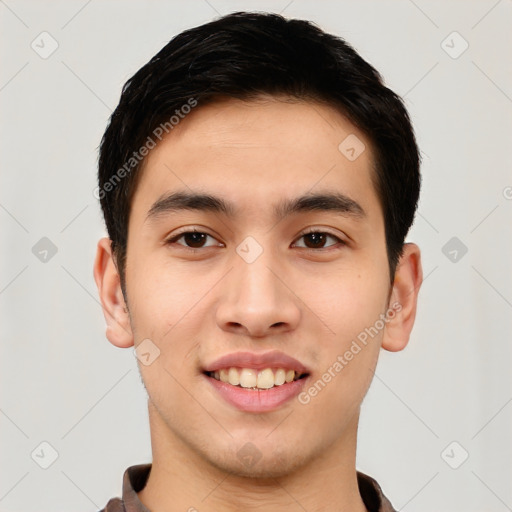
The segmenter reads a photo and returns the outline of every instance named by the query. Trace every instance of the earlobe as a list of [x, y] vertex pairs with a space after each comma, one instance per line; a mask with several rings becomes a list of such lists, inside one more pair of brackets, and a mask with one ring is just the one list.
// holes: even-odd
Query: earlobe
[[109, 341], [114, 345], [121, 348], [126, 348], [134, 345], [133, 334], [131, 328], [130, 319], [121, 288], [119, 275], [111, 248], [111, 240], [108, 238], [101, 238], [97, 245], [97, 251], [94, 266], [94, 275], [107, 326], [106, 331], [106, 335]]
[[387, 323], [384, 332], [382, 343], [382, 348], [393, 352], [403, 350], [407, 344], [414, 324], [416, 313], [418, 294], [423, 278], [420, 249], [416, 244], [410, 243], [404, 244], [403, 253], [398, 264], [389, 303], [389, 311], [394, 310], [394, 314]]

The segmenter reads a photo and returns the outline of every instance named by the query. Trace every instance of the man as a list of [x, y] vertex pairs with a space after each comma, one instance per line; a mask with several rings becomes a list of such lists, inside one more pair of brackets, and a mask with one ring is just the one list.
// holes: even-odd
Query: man
[[244, 511], [261, 507], [266, 511], [393, 511], [376, 480], [356, 470], [356, 441], [360, 407], [373, 376], [380, 349], [399, 351], [406, 347], [414, 321], [422, 271], [418, 246], [403, 242], [414, 217], [420, 189], [419, 154], [409, 118], [401, 100], [383, 84], [379, 74], [342, 40], [303, 20], [288, 20], [275, 14], [235, 13], [179, 34], [127, 82], [100, 147], [98, 194], [110, 237], [99, 240], [94, 272], [107, 323], [106, 337], [116, 346], [135, 349], [148, 399], [153, 461], [126, 469], [122, 497], [109, 500], [105, 512]]

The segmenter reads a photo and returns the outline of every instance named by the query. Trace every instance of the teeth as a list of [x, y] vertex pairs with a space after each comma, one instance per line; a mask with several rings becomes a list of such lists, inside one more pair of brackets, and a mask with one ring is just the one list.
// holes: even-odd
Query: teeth
[[285, 383], [286, 379], [286, 373], [284, 369], [280, 368], [281, 369], [277, 369], [274, 379], [275, 379], [274, 384], [277, 385], [281, 385]]
[[240, 376], [238, 370], [235, 368], [230, 368], [229, 370], [228, 377], [229, 375], [229, 380], [228, 380], [231, 385], [235, 385], [235, 386], [240, 384]]
[[268, 389], [273, 387], [275, 383], [274, 373], [269, 367], [259, 372], [258, 374], [256, 387], [263, 389]]
[[247, 388], [252, 387], [256, 387], [258, 374], [257, 374], [256, 370], [248, 369], [244, 368], [240, 373], [240, 386]]
[[273, 369], [267, 368], [259, 371], [254, 369], [246, 368], [241, 369], [235, 367], [225, 368], [209, 374], [216, 379], [230, 384], [234, 386], [239, 386], [244, 388], [261, 389], [269, 389], [275, 386], [279, 386], [293, 381], [298, 379], [300, 374], [293, 370], [286, 370], [282, 368]]

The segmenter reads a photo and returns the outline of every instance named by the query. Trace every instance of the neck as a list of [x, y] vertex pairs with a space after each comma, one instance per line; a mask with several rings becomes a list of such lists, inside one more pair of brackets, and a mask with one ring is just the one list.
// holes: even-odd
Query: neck
[[319, 455], [291, 473], [280, 477], [266, 476], [250, 477], [227, 473], [203, 458], [184, 441], [171, 432], [149, 402], [149, 412], [153, 458], [151, 472], [145, 487], [138, 494], [139, 499], [152, 512], [174, 511], [213, 512], [220, 510], [226, 512], [251, 511], [264, 506], [266, 512], [290, 512], [302, 509], [311, 512], [332, 512], [336, 511], [367, 512], [359, 492], [355, 464], [355, 454], [358, 416], [348, 427], [343, 438]]

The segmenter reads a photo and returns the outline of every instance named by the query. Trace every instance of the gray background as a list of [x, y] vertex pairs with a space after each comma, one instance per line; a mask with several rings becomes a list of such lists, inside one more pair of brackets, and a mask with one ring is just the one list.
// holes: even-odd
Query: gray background
[[[0, 453], [0, 511], [97, 510], [121, 490], [122, 474], [127, 466], [152, 460], [145, 397], [132, 350], [115, 349], [104, 337], [104, 322], [92, 273], [96, 241], [105, 234], [98, 203], [94, 196], [98, 144], [123, 83], [177, 32], [235, 10], [268, 10], [315, 21], [324, 29], [345, 38], [384, 75], [388, 85], [404, 97], [414, 123], [423, 157], [423, 188], [419, 212], [408, 238], [422, 247], [425, 280], [420, 293], [417, 320], [409, 346], [401, 353], [382, 352], [373, 385], [363, 404], [357, 468], [374, 476], [399, 511], [512, 511], [512, 392], [510, 331], [512, 326], [512, 166], [511, 0], [451, 1], [224, 1], [154, 2], [74, 1], [48, 2], [0, 0], [1, 51], [0, 104], [1, 114], [0, 240], [2, 245], [0, 271], [1, 342]], [[44, 240], [46, 236], [58, 250], [54, 256]], [[54, 54], [40, 56], [52, 49], [52, 38], [59, 44]], [[52, 462], [53, 449], [59, 456], [46, 470], [41, 467]]]

